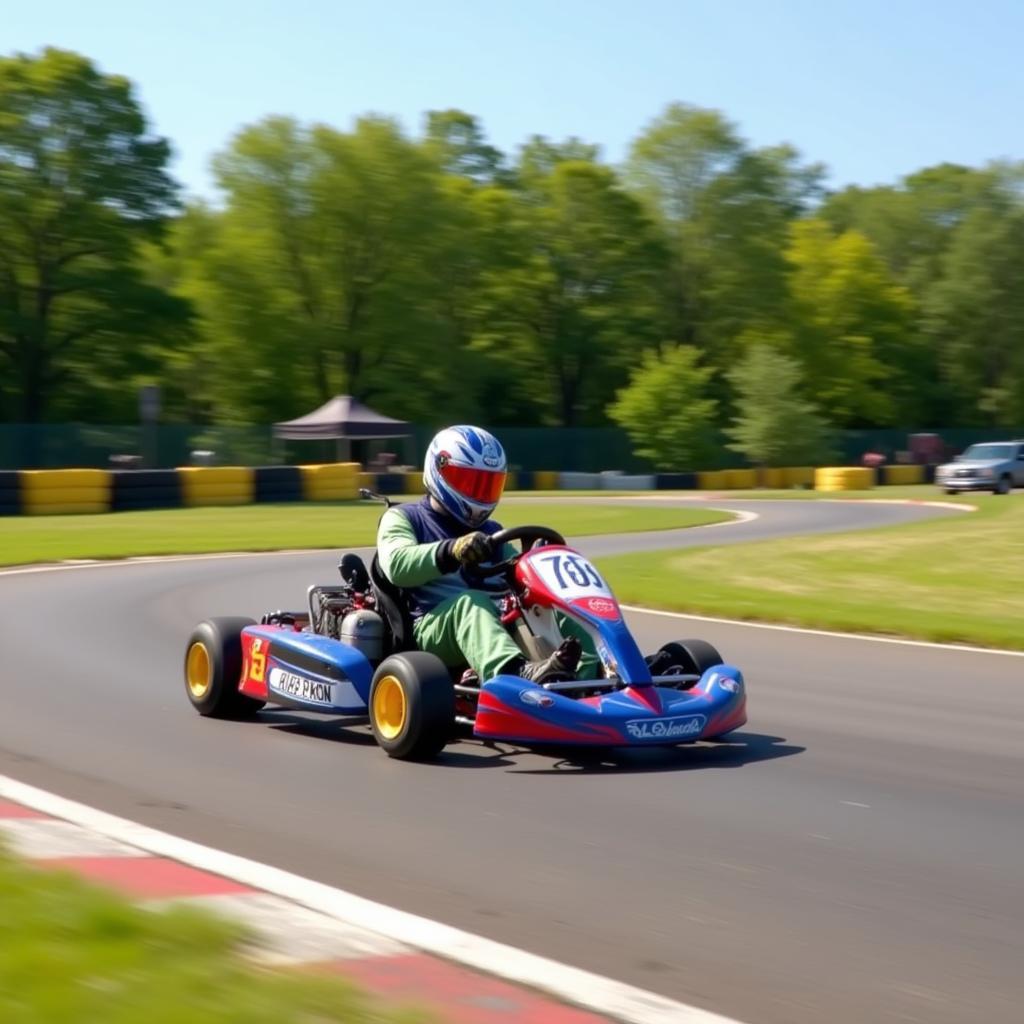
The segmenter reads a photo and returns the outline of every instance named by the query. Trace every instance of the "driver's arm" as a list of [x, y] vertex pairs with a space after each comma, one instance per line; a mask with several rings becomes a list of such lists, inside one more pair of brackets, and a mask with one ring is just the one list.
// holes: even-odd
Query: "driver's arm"
[[417, 587], [436, 579], [452, 570], [440, 568], [438, 561], [443, 542], [418, 543], [411, 523], [399, 509], [391, 508], [384, 513], [379, 526], [377, 540], [377, 552], [383, 574], [397, 587]]

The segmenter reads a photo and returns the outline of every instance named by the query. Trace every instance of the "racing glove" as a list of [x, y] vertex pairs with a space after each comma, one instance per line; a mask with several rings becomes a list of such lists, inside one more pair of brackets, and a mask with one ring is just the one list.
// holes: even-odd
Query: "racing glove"
[[453, 571], [461, 565], [477, 565], [488, 560], [492, 555], [492, 545], [489, 537], [481, 531], [476, 531], [443, 542], [438, 552], [437, 561], [439, 568], [447, 572]]

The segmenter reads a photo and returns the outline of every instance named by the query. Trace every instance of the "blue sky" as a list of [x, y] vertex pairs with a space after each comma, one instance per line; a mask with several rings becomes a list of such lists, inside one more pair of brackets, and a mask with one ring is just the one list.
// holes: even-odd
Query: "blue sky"
[[367, 110], [397, 116], [410, 131], [418, 131], [425, 109], [459, 107], [480, 116], [493, 143], [508, 151], [534, 132], [558, 138], [573, 134], [600, 144], [606, 160], [621, 160], [633, 136], [671, 100], [719, 108], [757, 145], [790, 141], [809, 159], [826, 163], [832, 185], [884, 183], [926, 165], [948, 160], [974, 165], [996, 158], [1024, 158], [1019, 112], [1024, 98], [1024, 2], [923, 0], [521, 0], [508, 4], [463, 0], [244, 0], [181, 0], [167, 5], [123, 0], [0, 2], [0, 54], [55, 45], [86, 53], [105, 69], [132, 77], [156, 130], [170, 137], [175, 149], [174, 172], [192, 193], [210, 195], [209, 159], [240, 126], [273, 112], [344, 127]]

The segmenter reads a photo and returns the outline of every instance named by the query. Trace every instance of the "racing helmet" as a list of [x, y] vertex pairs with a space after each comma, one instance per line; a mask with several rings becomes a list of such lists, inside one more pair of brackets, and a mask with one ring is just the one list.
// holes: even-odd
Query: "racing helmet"
[[502, 494], [507, 476], [507, 462], [505, 452], [496, 438], [486, 430], [466, 425], [455, 425], [439, 431], [430, 442], [425, 458], [423, 480], [426, 491], [452, 516], [466, 526], [479, 527], [491, 516]]

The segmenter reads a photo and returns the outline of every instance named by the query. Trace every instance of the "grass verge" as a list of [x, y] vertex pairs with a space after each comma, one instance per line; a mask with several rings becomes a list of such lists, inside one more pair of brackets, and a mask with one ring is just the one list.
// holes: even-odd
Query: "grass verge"
[[[325, 504], [252, 505], [236, 507], [189, 508], [70, 516], [17, 516], [0, 518], [0, 564], [7, 565], [85, 558], [117, 558], [126, 556], [303, 548], [336, 548], [366, 546], [374, 542], [381, 506], [364, 502]], [[728, 520], [729, 514], [707, 509], [549, 503], [539, 509], [536, 505], [509, 503], [499, 509], [499, 519], [506, 527], [539, 522], [552, 526], [569, 537], [689, 527]]]
[[179, 1024], [182, 1020], [194, 1024], [307, 1024], [311, 1022], [358, 1024], [411, 1024], [432, 1019], [409, 1011], [390, 1012], [370, 1003], [340, 978], [307, 973], [261, 970], [250, 965], [237, 954], [242, 933], [238, 927], [186, 907], [157, 912], [139, 909], [113, 894], [94, 888], [68, 874], [32, 869], [0, 851], [0, 1019], [6, 1024], [68, 1024], [97, 1020], [109, 1024]]
[[859, 532], [777, 540], [734, 546], [647, 553], [606, 558], [600, 562], [620, 600], [626, 603], [735, 618], [781, 622], [821, 628], [904, 636], [1024, 650], [1024, 496], [975, 495], [958, 499], [976, 507], [977, 511], [930, 521]]

